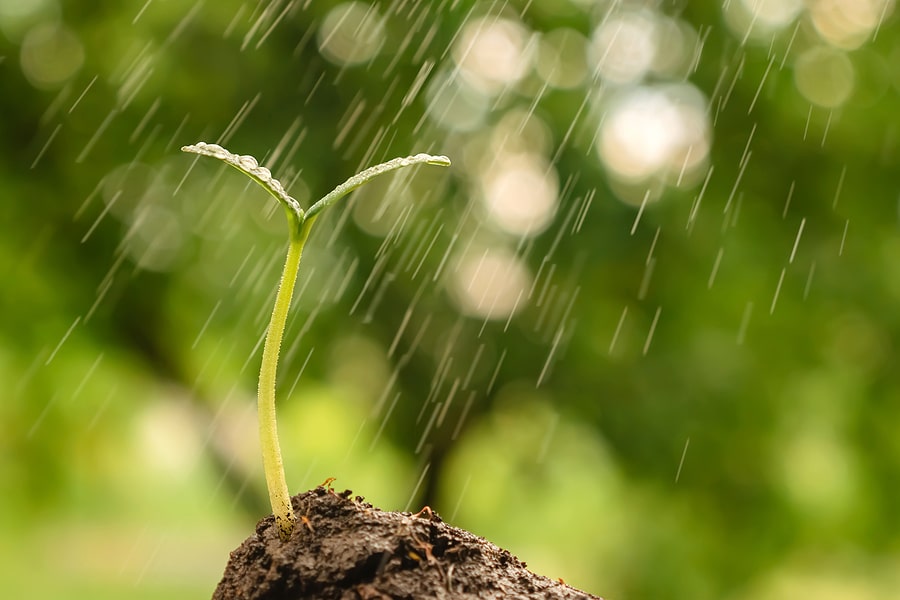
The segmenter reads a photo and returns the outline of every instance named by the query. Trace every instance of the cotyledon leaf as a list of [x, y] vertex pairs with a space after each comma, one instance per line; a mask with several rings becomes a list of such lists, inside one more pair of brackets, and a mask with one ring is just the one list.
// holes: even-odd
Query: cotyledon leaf
[[306, 214], [307, 218], [313, 217], [342, 197], [379, 175], [401, 168], [418, 164], [427, 164], [439, 166], [450, 166], [451, 162], [448, 157], [441, 155], [432, 155], [424, 153], [420, 153], [412, 156], [395, 158], [386, 162], [370, 167], [351, 177], [337, 187], [310, 207]]
[[232, 153], [220, 145], [202, 142], [198, 142], [195, 144], [183, 146], [181, 151], [219, 159], [248, 176], [262, 187], [280, 202], [297, 217], [299, 223], [304, 222], [306, 215], [296, 199], [288, 195], [283, 185], [273, 177], [269, 169], [259, 165], [257, 160], [252, 156]]

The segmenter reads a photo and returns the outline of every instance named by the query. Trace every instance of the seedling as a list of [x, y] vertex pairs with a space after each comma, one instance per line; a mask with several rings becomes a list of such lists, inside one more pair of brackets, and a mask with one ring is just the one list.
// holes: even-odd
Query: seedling
[[350, 192], [379, 175], [398, 169], [419, 164], [450, 166], [450, 160], [445, 156], [437, 156], [421, 153], [413, 156], [397, 158], [369, 168], [351, 177], [304, 211], [296, 200], [288, 195], [280, 182], [252, 156], [233, 154], [218, 144], [199, 143], [182, 147], [182, 151], [219, 159], [246, 175], [266, 190], [284, 207], [289, 227], [289, 243], [285, 262], [264, 344], [258, 387], [258, 406], [259, 432], [265, 476], [273, 512], [281, 539], [285, 541], [290, 537], [296, 518], [293, 512], [285, 476], [277, 429], [275, 407], [275, 388], [278, 357], [303, 249], [314, 223], [322, 211]]

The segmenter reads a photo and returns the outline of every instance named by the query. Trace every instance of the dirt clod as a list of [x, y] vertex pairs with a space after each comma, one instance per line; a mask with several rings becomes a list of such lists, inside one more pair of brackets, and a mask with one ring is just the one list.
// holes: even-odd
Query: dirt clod
[[429, 509], [416, 514], [380, 511], [348, 491], [339, 494], [321, 486], [291, 498], [295, 513], [306, 518], [297, 522], [290, 540], [281, 543], [272, 515], [257, 523], [255, 534], [246, 539], [231, 555], [223, 577], [213, 595], [213, 600], [297, 600], [301, 599], [380, 600], [433, 598], [438, 599], [602, 599], [532, 573], [512, 554], [471, 533], [448, 525]]

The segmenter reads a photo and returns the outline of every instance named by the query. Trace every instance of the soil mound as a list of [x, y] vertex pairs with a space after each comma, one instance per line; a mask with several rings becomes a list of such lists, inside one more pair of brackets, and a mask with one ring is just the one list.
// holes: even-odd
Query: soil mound
[[256, 525], [256, 532], [232, 552], [223, 577], [213, 596], [213, 600], [284, 600], [315, 599], [354, 600], [423, 599], [512, 599], [521, 598], [603, 600], [560, 583], [532, 573], [515, 556], [480, 537], [445, 523], [428, 508], [417, 514], [381, 511], [348, 491], [340, 493], [320, 487], [292, 497], [292, 503], [298, 519], [290, 540], [281, 543], [272, 515], [263, 519]]

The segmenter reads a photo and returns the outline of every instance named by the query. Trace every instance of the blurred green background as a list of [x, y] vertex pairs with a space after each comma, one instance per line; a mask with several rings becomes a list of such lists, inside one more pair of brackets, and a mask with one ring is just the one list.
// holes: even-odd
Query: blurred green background
[[362, 167], [422, 150], [451, 156], [451, 169], [419, 168], [374, 181], [320, 219], [304, 258], [279, 373], [280, 428], [290, 489], [300, 492], [330, 477], [388, 510], [435, 508], [444, 518], [513, 551], [537, 572], [612, 599], [900, 599], [900, 385], [895, 354], [900, 335], [900, 240], [897, 235], [900, 122], [900, 28], [893, 0], [602, 1], [582, 0], [315, 2], [306, 1], [86, 2], [0, 0], [0, 379], [0, 581], [8, 598], [208, 598], [233, 550], [268, 510], [256, 442], [255, 390], [260, 348], [287, 240], [283, 214], [264, 192], [218, 162], [180, 153], [180, 146], [202, 140], [258, 157], [305, 207]]

